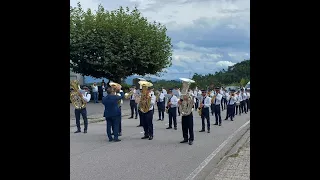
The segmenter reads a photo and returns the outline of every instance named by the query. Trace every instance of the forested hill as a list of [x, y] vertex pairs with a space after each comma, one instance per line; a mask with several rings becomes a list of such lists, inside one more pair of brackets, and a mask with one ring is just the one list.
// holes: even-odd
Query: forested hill
[[[229, 86], [227, 85], [244, 86], [249, 80], [250, 82], [250, 60], [245, 60], [232, 66], [229, 66], [227, 70], [224, 69], [219, 72], [215, 72], [214, 74], [201, 75], [196, 73], [193, 75], [192, 79], [196, 81], [196, 83], [190, 85], [190, 88], [195, 88], [193, 87], [198, 86], [200, 88], [206, 88], [213, 85], [214, 83], [214, 86]], [[173, 81], [168, 81], [163, 80], [155, 82], [154, 83], [154, 87], [157, 88], [163, 87], [166, 88], [173, 88], [174, 86], [181, 87], [181, 82]]]

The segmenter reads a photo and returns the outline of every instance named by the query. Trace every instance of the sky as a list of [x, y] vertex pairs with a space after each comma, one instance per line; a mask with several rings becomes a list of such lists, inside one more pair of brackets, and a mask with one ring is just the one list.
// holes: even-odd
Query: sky
[[172, 62], [172, 66], [166, 69], [166, 73], [160, 79], [176, 79], [182, 77], [192, 77], [193, 73], [203, 74], [214, 73], [234, 64], [250, 58], [250, 0], [71, 0], [69, 5], [74, 6], [79, 1], [84, 9], [89, 8], [95, 11], [100, 3], [108, 10], [114, 10], [121, 6], [125, 7], [127, 6], [131, 9], [136, 5], [144, 17], [151, 21], [157, 21], [167, 26], [167, 34], [172, 40], [173, 49]]

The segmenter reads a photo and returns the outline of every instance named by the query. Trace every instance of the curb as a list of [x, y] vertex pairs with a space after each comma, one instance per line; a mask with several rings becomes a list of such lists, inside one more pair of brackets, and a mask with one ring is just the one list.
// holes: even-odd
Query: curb
[[[98, 118], [89, 118], [88, 116], [88, 124], [101, 122], [106, 120], [105, 119], [104, 117]], [[130, 116], [129, 114], [124, 114], [126, 115], [122, 115], [121, 117]], [[70, 125], [70, 127], [75, 127], [76, 125], [77, 124], [74, 124]], [[80, 125], [83, 125], [84, 123], [85, 122], [81, 122]]]
[[[249, 131], [250, 127], [250, 123], [249, 123], [238, 132], [236, 134], [211, 160], [208, 163], [192, 180], [210, 180], [209, 177], [216, 171], [219, 164], [221, 164], [222, 160], [226, 157], [237, 144], [248, 131]], [[250, 121], [250, 119], [247, 120]]]

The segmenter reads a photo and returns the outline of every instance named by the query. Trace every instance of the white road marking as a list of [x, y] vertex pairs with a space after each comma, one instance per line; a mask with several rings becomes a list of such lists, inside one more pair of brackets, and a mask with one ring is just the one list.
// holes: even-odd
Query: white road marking
[[232, 134], [215, 150], [196, 168], [186, 179], [187, 180], [193, 180], [205, 167], [213, 158], [233, 137], [247, 125], [250, 123], [250, 120], [244, 124]]

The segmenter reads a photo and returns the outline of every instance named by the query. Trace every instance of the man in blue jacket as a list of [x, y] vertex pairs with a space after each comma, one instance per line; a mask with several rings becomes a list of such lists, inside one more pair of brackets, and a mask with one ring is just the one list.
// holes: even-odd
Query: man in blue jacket
[[[105, 97], [103, 97], [102, 102], [105, 107], [104, 114], [105, 119], [106, 117], [107, 127], [107, 135], [109, 139], [109, 142], [113, 141], [118, 142], [122, 140], [118, 139], [119, 131], [119, 125], [121, 118], [121, 112], [118, 104], [119, 100], [123, 99], [124, 98], [124, 94], [125, 93], [121, 92], [120, 93], [121, 96], [115, 95], [120, 91], [121, 87], [117, 87], [115, 88], [111, 87], [107, 89], [107, 91], [108, 95]], [[111, 132], [111, 125], [113, 130], [114, 136], [114, 138], [112, 137]]]

